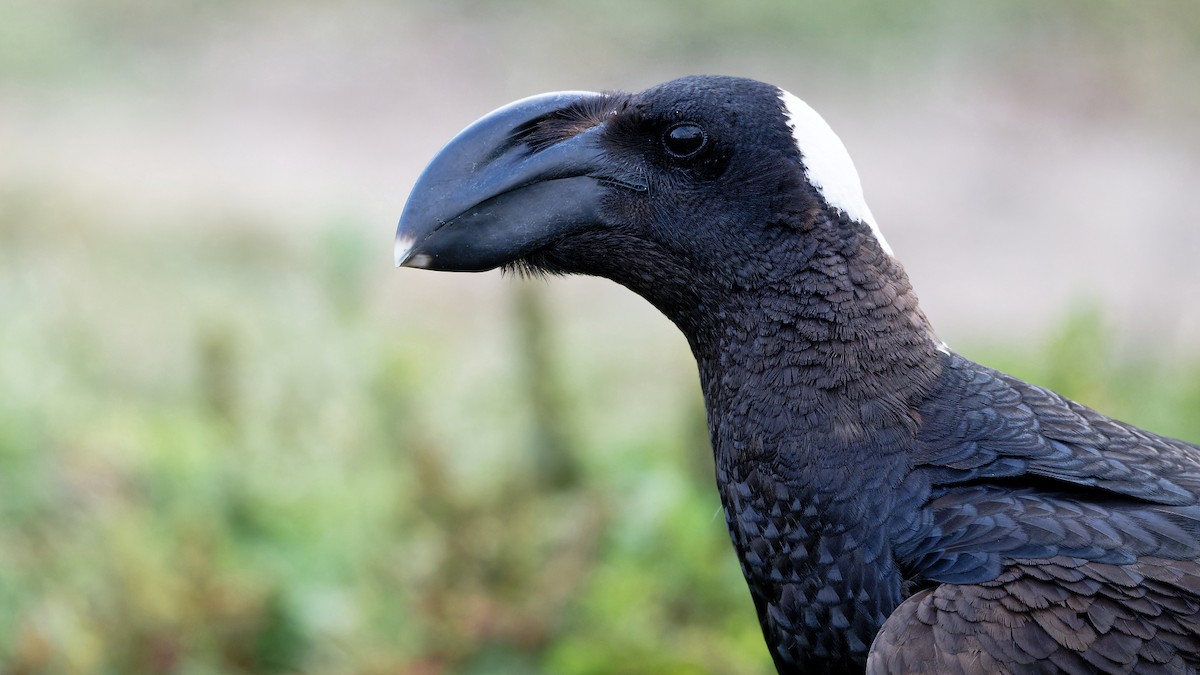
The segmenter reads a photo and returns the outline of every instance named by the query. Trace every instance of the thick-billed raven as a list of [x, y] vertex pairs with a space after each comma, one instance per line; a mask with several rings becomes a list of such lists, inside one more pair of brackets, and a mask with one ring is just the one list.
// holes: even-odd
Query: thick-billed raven
[[1200, 667], [1200, 448], [1119, 423], [1068, 399], [961, 357], [937, 338], [866, 204], [854, 166], [839, 139], [807, 104], [776, 87], [745, 79], [691, 76], [636, 93], [556, 93], [517, 101], [482, 118], [453, 139], [421, 175], [405, 207], [395, 241], [398, 266], [471, 272], [499, 267], [608, 277], [648, 299], [685, 333], [699, 366], [725, 517], [769, 646], [780, 673], [861, 672], [885, 673], [1196, 672]]

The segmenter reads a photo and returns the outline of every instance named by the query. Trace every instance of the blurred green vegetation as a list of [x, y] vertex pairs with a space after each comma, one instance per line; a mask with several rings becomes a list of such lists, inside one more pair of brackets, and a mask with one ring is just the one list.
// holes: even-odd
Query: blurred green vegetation
[[[1127, 72], [1117, 73], [1127, 85], [1159, 84], [1163, 68], [1188, 67], [1200, 54], [1200, 5], [1172, 0], [1068, 0], [1052, 3], [1035, 0], [987, 0], [968, 4], [953, 0], [906, 0], [882, 3], [871, 0], [810, 0], [801, 7], [783, 0], [755, 0], [734, 4], [717, 0], [665, 0], [654, 3], [620, 0], [603, 3], [581, 3], [570, 0], [409, 0], [401, 4], [377, 0], [358, 0], [338, 11], [373, 22], [386, 17], [385, 25], [400, 33], [446, 20], [483, 21], [492, 31], [517, 38], [534, 30], [547, 34], [530, 43], [544, 49], [560, 44], [587, 52], [587, 42], [596, 41], [624, 52], [619, 60], [659, 57], [675, 61], [717, 53], [735, 60], [748, 48], [812, 57], [823, 55], [822, 67], [852, 66], [889, 69], [928, 62], [938, 52], [969, 44], [980, 57], [1035, 62], [1071, 51]], [[138, 76], [163, 65], [149, 62], [167, 55], [187, 55], [187, 48], [244, 20], [302, 12], [331, 18], [337, 15], [319, 0], [198, 1], [110, 0], [102, 4], [80, 0], [11, 0], [0, 7], [0, 74], [35, 81], [66, 78], [81, 82], [99, 75]]]
[[[653, 373], [614, 369], [607, 359], [661, 359], [638, 351], [638, 335], [604, 353], [592, 338], [557, 324], [544, 283], [511, 280], [496, 325], [477, 325], [460, 316], [444, 324], [400, 323], [372, 291], [387, 270], [352, 222], [335, 221], [305, 237], [272, 238], [206, 223], [168, 232], [114, 230], [60, 206], [50, 214], [11, 194], [0, 217], [0, 524], [0, 659], [7, 673], [757, 673], [770, 666], [719, 514], [700, 403], [683, 353], [667, 358], [681, 369], [656, 388]], [[1034, 347], [964, 349], [975, 357], [1167, 434], [1200, 439], [1200, 362], [1119, 353], [1100, 314], [1084, 309]], [[33, 220], [58, 226], [25, 229], [13, 223]]]
[[[566, 354], [541, 296], [544, 285], [513, 283], [508, 323], [480, 327], [491, 339], [461, 341], [415, 321], [399, 328], [388, 307], [372, 305], [379, 273], [394, 273], [357, 233], [359, 224], [334, 221], [301, 240], [257, 235], [212, 222], [172, 231], [123, 231], [66, 207], [10, 194], [0, 218], [0, 387], [0, 659], [6, 673], [319, 673], [559, 672], [758, 672], [766, 662], [708, 475], [699, 400], [688, 388], [617, 391], [629, 382], [596, 382], [606, 366], [588, 362], [581, 343]], [[630, 405], [653, 404], [636, 427], [605, 433], [603, 399], [623, 395]]]

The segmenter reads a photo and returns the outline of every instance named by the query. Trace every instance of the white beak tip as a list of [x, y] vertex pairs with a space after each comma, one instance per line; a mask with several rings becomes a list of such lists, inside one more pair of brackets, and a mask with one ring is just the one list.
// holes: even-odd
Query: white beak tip
[[396, 267], [400, 267], [411, 261], [409, 261], [415, 241], [411, 238], [397, 236], [395, 240], [394, 249], [394, 259]]

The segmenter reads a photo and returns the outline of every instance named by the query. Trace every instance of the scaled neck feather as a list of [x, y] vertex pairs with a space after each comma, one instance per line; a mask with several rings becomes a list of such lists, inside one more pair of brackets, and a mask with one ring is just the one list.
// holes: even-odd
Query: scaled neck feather
[[724, 304], [710, 308], [706, 328], [688, 334], [700, 368], [720, 490], [729, 529], [780, 672], [838, 672], [852, 664], [862, 669], [872, 637], [908, 591], [890, 548], [894, 492], [909, 470], [907, 451], [920, 425], [919, 407], [936, 382], [944, 361], [901, 265], [863, 234], [855, 247], [845, 243], [846, 222], [833, 222], [825, 209], [813, 209], [806, 235], [818, 238], [818, 249], [804, 267], [776, 285], [750, 294], [730, 296]]
[[785, 403], [795, 413], [789, 432], [793, 438], [826, 436], [841, 443], [855, 442], [871, 429], [915, 428], [912, 409], [940, 373], [942, 345], [918, 305], [917, 298], [901, 265], [865, 236], [846, 240], [847, 215], [835, 221], [829, 212], [815, 208], [806, 214], [803, 236], [816, 242], [814, 252], [801, 266], [749, 291], [728, 293], [702, 303], [685, 328], [699, 364], [709, 406], [721, 408], [750, 395]]

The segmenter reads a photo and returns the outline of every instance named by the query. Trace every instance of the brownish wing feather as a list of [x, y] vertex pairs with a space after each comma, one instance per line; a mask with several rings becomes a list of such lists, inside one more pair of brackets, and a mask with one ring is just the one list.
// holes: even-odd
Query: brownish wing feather
[[996, 580], [970, 585], [945, 584], [914, 594], [891, 614], [873, 644], [866, 671], [871, 674], [974, 673], [1025, 675], [1031, 673], [1143, 673], [1200, 673], [1200, 562], [1145, 558], [1124, 567], [1059, 557], [1046, 560], [1014, 560]]

